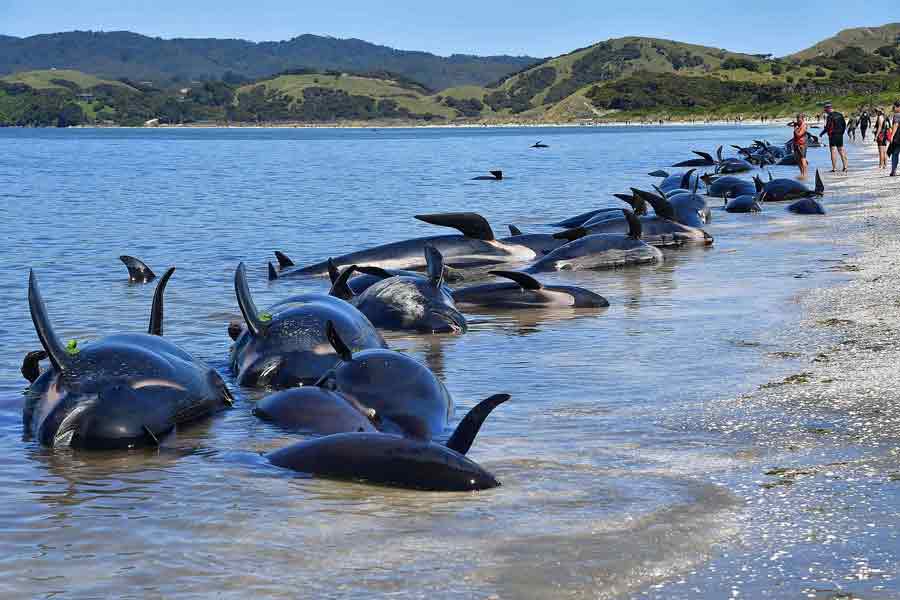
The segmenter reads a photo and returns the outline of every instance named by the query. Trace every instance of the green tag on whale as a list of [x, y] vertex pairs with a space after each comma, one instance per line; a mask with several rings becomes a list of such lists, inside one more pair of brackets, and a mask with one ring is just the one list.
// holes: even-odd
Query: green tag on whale
[[66, 346], [66, 352], [72, 355], [78, 354], [79, 350], [77, 346], [78, 346], [78, 341], [74, 339], [69, 340]]
[[273, 319], [272, 314], [271, 314], [267, 312], [263, 312], [259, 314], [259, 320], [263, 322], [269, 322]]

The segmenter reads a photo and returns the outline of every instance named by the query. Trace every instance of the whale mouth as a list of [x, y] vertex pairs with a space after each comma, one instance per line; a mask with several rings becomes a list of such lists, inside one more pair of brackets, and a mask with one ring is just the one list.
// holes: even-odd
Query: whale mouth
[[441, 333], [458, 334], [465, 333], [468, 328], [465, 318], [462, 314], [448, 307], [445, 309], [430, 309], [429, 314], [428, 327], [432, 333]]

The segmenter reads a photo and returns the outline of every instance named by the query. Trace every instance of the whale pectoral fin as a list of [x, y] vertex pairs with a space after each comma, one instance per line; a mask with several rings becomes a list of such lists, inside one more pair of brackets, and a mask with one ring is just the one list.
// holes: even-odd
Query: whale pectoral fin
[[296, 265], [287, 255], [282, 252], [276, 250], [274, 253], [280, 269], [288, 268]]
[[819, 170], [817, 168], [815, 179], [815, 192], [819, 195], [823, 195], [825, 190], [824, 184], [821, 177]]
[[380, 267], [374, 266], [357, 266], [356, 269], [357, 272], [385, 279], [389, 278], [394, 276], [390, 272]]
[[159, 336], [163, 336], [164, 298], [164, 293], [168, 282], [175, 271], [175, 267], [170, 267], [165, 273], [157, 285], [154, 295], [151, 310], [151, 314], [148, 329], [148, 334]]
[[432, 245], [426, 243], [424, 250], [429, 280], [434, 287], [440, 288], [443, 283], [444, 271], [443, 257], [439, 251]]
[[248, 329], [252, 336], [257, 337], [263, 334], [266, 328], [266, 324], [261, 318], [252, 297], [246, 277], [246, 268], [243, 262], [238, 265], [235, 273], [234, 284], [237, 301], [242, 314]]
[[513, 224], [509, 224], [508, 227], [509, 231], [512, 236], [517, 236], [522, 235], [522, 231], [516, 226]]
[[589, 234], [588, 230], [582, 227], [570, 229], [552, 235], [556, 239], [564, 239], [569, 241], [573, 241], [585, 236]]
[[326, 324], [326, 335], [330, 343], [338, 355], [346, 362], [352, 361], [352, 352], [340, 336], [333, 322], [329, 320]]
[[29, 277], [29, 285], [28, 296], [30, 312], [35, 329], [41, 343], [53, 367], [59, 372], [63, 372], [66, 365], [71, 363], [71, 358], [64, 348], [54, 331], [41, 295], [35, 273], [31, 269]]
[[268, 281], [274, 281], [278, 279], [278, 272], [272, 262], [268, 262]]
[[416, 215], [415, 219], [434, 225], [454, 228], [461, 232], [464, 236], [485, 241], [493, 241], [495, 237], [488, 221], [482, 216], [476, 213], [468, 212], [460, 213], [445, 213]]
[[490, 271], [490, 274], [513, 281], [525, 290], [539, 290], [543, 287], [540, 282], [528, 274], [516, 271], [509, 271], [497, 270], [495, 271]]
[[356, 270], [357, 269], [356, 265], [351, 265], [342, 271], [334, 281], [328, 295], [347, 301], [353, 298], [355, 295], [353, 291], [348, 284], [349, 279]]
[[25, 379], [32, 383], [37, 380], [40, 375], [40, 361], [44, 360], [48, 357], [48, 353], [43, 350], [29, 352], [24, 358], [22, 363], [21, 372]]
[[129, 281], [137, 283], [145, 283], [153, 280], [156, 276], [152, 270], [142, 261], [134, 257], [126, 255], [123, 255], [118, 258], [125, 264], [129, 274]]
[[470, 410], [462, 420], [446, 444], [447, 447], [463, 455], [467, 453], [485, 420], [496, 407], [510, 399], [510, 394], [496, 394], [482, 401]]

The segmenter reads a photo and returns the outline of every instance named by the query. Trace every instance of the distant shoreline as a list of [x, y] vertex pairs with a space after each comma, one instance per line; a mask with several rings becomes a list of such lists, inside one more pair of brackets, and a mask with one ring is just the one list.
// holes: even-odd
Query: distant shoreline
[[[535, 123], [506, 122], [490, 123], [447, 123], [379, 122], [375, 123], [355, 122], [320, 123], [290, 122], [250, 123], [214, 123], [162, 124], [150, 126], [90, 125], [81, 125], [70, 127], [72, 129], [301, 129], [479, 129], [502, 128], [585, 128], [626, 127], [641, 128], [722, 126], [720, 125], [755, 127], [774, 126], [786, 126], [790, 120], [787, 116], [779, 119], [767, 119], [764, 123], [761, 119], [729, 120], [690, 121], [681, 120], [644, 122], [630, 121]], [[816, 123], [811, 123], [812, 127], [817, 127]]]

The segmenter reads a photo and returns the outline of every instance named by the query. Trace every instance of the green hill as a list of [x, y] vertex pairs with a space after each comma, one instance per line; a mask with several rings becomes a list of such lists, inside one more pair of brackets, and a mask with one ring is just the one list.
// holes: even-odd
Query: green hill
[[77, 89], [86, 91], [97, 86], [104, 85], [117, 86], [135, 91], [133, 88], [121, 82], [101, 79], [89, 74], [71, 70], [54, 70], [26, 71], [0, 78], [0, 80], [9, 83], [20, 83], [38, 90], [61, 89]]
[[830, 56], [845, 48], [852, 47], [862, 48], [871, 54], [883, 46], [897, 46], [900, 41], [900, 23], [892, 23], [880, 27], [866, 28], [856, 28], [843, 30], [836, 35], [820, 42], [809, 48], [791, 55], [785, 58], [802, 61], [813, 59], [819, 56]]
[[128, 32], [71, 31], [24, 37], [0, 36], [0, 75], [32, 70], [71, 69], [109, 79], [127, 78], [138, 81], [151, 81], [158, 85], [184, 86], [192, 81], [224, 80], [240, 82], [267, 77], [292, 69], [339, 70], [355, 72], [390, 71], [417, 80], [434, 89], [467, 84], [483, 85], [537, 61], [533, 57], [452, 55], [446, 58], [425, 52], [399, 50], [356, 39], [344, 39], [306, 34], [284, 41], [258, 43], [236, 39], [165, 39]]

